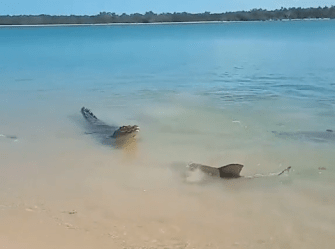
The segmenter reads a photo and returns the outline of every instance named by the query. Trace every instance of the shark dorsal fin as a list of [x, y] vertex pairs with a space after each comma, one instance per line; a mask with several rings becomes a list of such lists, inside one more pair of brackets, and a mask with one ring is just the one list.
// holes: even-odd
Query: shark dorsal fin
[[243, 165], [239, 164], [230, 164], [219, 168], [220, 173], [220, 177], [223, 178], [237, 178], [241, 177], [240, 174], [241, 171], [243, 167]]

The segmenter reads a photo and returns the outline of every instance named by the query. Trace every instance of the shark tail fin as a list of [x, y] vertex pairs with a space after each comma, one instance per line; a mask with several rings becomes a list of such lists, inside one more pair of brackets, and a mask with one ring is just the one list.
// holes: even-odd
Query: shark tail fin
[[98, 119], [90, 110], [84, 107], [82, 107], [81, 110], [81, 112], [84, 117], [87, 121], [93, 123], [91, 122], [96, 122]]
[[220, 177], [223, 178], [237, 178], [241, 177], [240, 174], [241, 171], [243, 167], [243, 165], [239, 164], [228, 164], [230, 165], [223, 166], [219, 168], [220, 173]]
[[291, 166], [288, 167], [284, 170], [276, 175], [278, 175], [278, 176], [282, 175], [286, 170], [288, 173], [291, 168]]

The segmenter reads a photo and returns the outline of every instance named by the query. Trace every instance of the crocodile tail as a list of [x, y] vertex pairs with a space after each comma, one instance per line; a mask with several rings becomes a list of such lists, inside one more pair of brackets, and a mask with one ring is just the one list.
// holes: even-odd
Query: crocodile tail
[[82, 107], [81, 110], [81, 112], [84, 117], [87, 121], [93, 123], [91, 122], [96, 122], [98, 119], [90, 110], [84, 107]]

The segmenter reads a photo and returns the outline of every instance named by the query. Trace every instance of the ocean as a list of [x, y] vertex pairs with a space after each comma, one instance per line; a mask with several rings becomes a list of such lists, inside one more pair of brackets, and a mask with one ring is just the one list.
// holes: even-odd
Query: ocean
[[[9, 248], [252, 248], [334, 248], [335, 244], [335, 59], [335, 20], [306, 20], [291, 21], [198, 23], [74, 26], [0, 26], [0, 244]], [[139, 125], [141, 129], [135, 146], [127, 149], [118, 149], [102, 145], [83, 129], [84, 119], [79, 112], [84, 105], [100, 119], [111, 125]], [[232, 163], [243, 163], [242, 176], [280, 172], [291, 165], [291, 171], [282, 175], [261, 178], [188, 182], [184, 174], [189, 161], [217, 167]]]

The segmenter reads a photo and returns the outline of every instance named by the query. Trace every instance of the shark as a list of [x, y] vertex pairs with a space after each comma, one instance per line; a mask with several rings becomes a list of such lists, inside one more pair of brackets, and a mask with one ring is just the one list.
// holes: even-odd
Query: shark
[[235, 163], [229, 164], [218, 168], [201, 164], [195, 163], [191, 163], [186, 166], [189, 172], [194, 172], [199, 171], [209, 176], [216, 178], [230, 179], [245, 178], [250, 178], [248, 179], [270, 176], [279, 176], [287, 172], [291, 169], [291, 166], [288, 167], [280, 172], [276, 173], [272, 173], [264, 175], [262, 174], [258, 174], [250, 176], [241, 176], [240, 173], [244, 166], [245, 165]]

